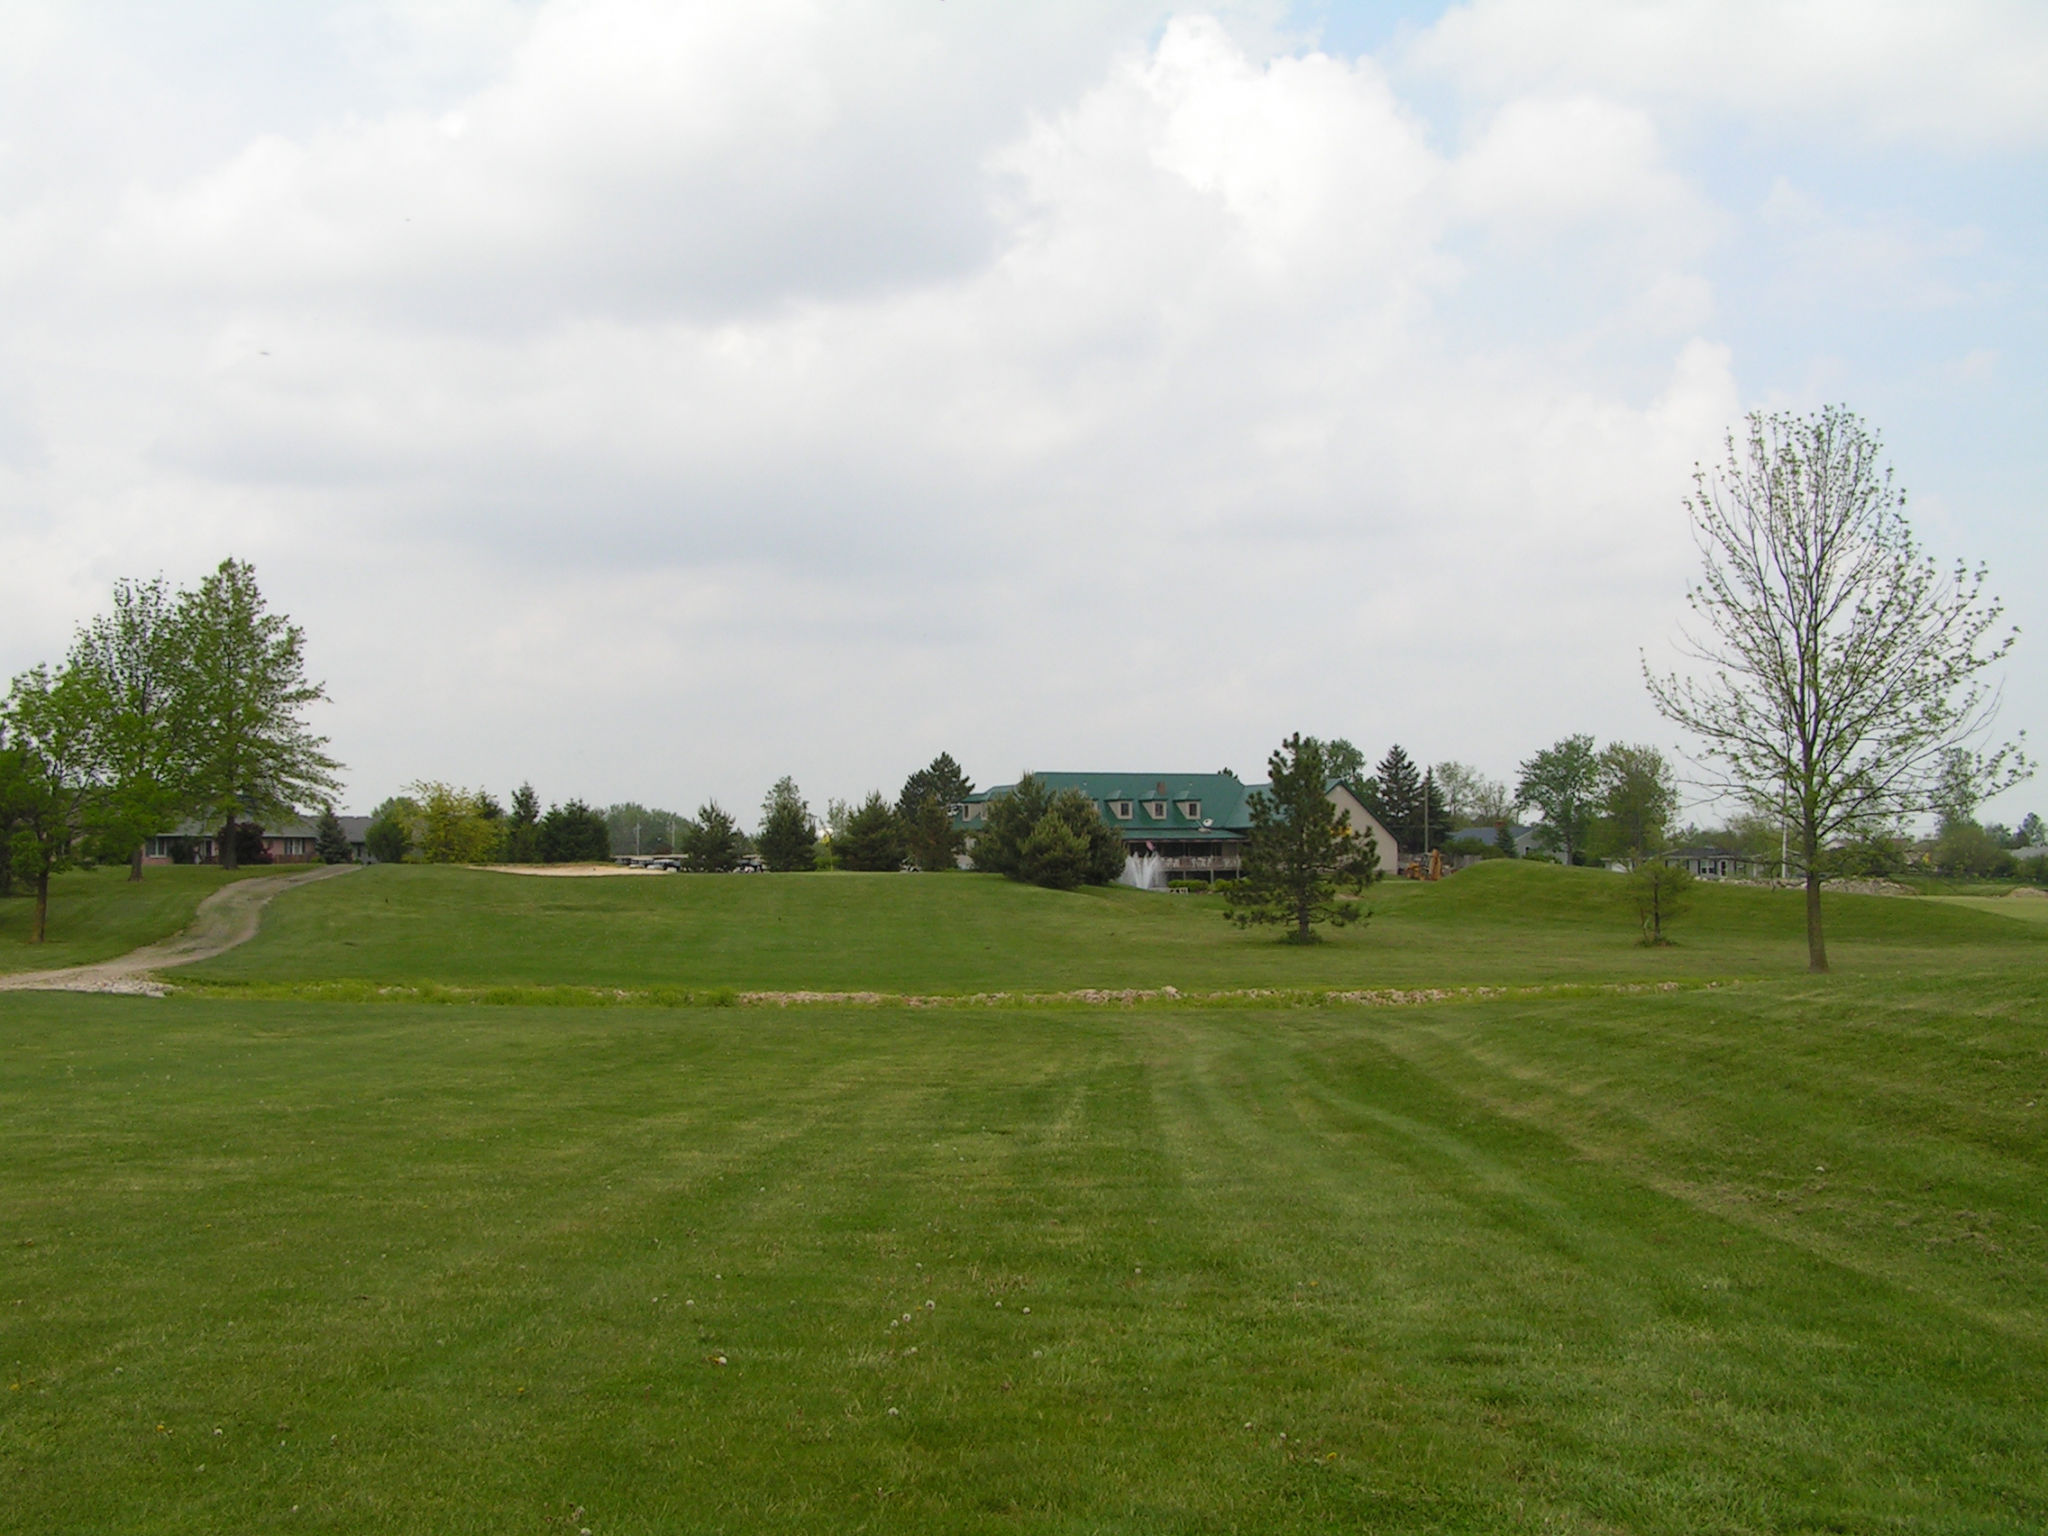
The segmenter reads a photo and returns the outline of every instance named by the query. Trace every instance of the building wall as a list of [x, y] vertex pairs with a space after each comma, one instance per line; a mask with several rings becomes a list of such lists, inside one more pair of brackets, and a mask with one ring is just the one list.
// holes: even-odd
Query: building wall
[[1399, 872], [1400, 854], [1398, 844], [1392, 835], [1346, 787], [1339, 785], [1330, 790], [1329, 799], [1338, 809], [1355, 834], [1372, 838], [1378, 851], [1380, 874], [1391, 878]]

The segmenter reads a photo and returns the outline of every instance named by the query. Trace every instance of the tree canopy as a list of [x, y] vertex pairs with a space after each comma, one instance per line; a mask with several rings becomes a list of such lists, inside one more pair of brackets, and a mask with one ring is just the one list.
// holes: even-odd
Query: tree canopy
[[900, 869], [905, 856], [901, 827], [896, 812], [876, 789], [848, 815], [843, 830], [834, 836], [832, 846], [834, 860], [841, 869], [872, 872], [894, 871]]
[[1559, 854], [1565, 865], [1576, 863], [1585, 850], [1600, 803], [1600, 766], [1592, 735], [1578, 734], [1563, 739], [1522, 762], [1515, 794], [1517, 805], [1537, 807], [1543, 815], [1537, 836], [1538, 844]]
[[1825, 851], [1836, 838], [1930, 809], [1960, 761], [1979, 794], [2015, 784], [2031, 770], [2019, 743], [1986, 744], [1998, 702], [1987, 673], [2013, 646], [2017, 632], [1999, 629], [2003, 606], [1985, 593], [1985, 567], [1942, 569], [1922, 551], [1904, 514], [1905, 498], [1882, 459], [1882, 440], [1851, 412], [1831, 405], [1809, 415], [1752, 413], [1712, 473], [1701, 467], [1686, 506], [1703, 566], [1679, 646], [1698, 674], [1643, 672], [1657, 709], [1698, 740], [1710, 785], [1756, 811], [1779, 817], [1793, 832], [1791, 855], [1805, 875], [1809, 969], [1827, 970], [1820, 896]]
[[306, 707], [325, 698], [324, 688], [306, 678], [303, 631], [282, 616], [269, 612], [249, 564], [228, 558], [180, 603], [187, 671], [179, 727], [189, 733], [190, 802], [206, 824], [221, 824], [221, 863], [233, 868], [236, 822], [294, 815], [301, 806], [322, 802], [338, 789], [337, 763], [325, 753], [326, 739], [313, 733], [303, 718]]

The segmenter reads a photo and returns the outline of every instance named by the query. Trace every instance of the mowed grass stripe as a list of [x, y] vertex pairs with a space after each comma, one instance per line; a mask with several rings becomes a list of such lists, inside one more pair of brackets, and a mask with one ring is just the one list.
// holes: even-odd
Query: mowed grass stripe
[[[1, 1095], [12, 1175], [0, 1192], [0, 1353], [22, 1376], [0, 1407], [0, 1525], [202, 1531], [298, 1521], [330, 1528], [469, 1530], [582, 1517], [593, 1529], [1398, 1530], [2027, 1530], [2041, 1523], [2043, 1351], [1986, 1304], [2039, 1314], [2043, 1281], [2030, 1253], [1926, 1243], [1885, 1216], [1935, 1166], [1939, 1199], [2002, 1200], [2008, 1226], [2040, 1222], [2039, 1143], [1989, 1101], [2041, 1047], [2039, 982], [2017, 974], [1945, 1023], [1939, 991], [1848, 984], [1387, 1010], [588, 1010], [11, 999]], [[1712, 1178], [1768, 1184], [1784, 1157], [1851, 1145], [1871, 1081], [1900, 1097], [1895, 1149], [1827, 1205], [1797, 1197], [1748, 1222], [1688, 1193]], [[1911, 1124], [1926, 1078], [1957, 1077], [1952, 1107]]]

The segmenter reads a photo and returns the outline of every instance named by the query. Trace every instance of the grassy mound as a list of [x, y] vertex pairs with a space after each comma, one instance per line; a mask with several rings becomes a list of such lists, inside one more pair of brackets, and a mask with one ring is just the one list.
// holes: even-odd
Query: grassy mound
[[[1223, 920], [1220, 898], [1102, 890], [1055, 893], [980, 875], [845, 875], [551, 880], [450, 868], [382, 867], [280, 898], [253, 944], [185, 974], [215, 982], [495, 985], [848, 990], [929, 993], [1177, 986], [1181, 988], [1447, 986], [1582, 980], [1686, 979], [1789, 973], [1805, 967], [1803, 912], [1797, 893], [1705, 887], [1668, 953], [1643, 951], [1617, 875], [1505, 861], [1476, 868], [1433, 886], [1389, 881], [1370, 893], [1375, 918], [1307, 950], [1276, 944], [1271, 930], [1238, 931]], [[1842, 969], [1906, 974], [1964, 948], [1988, 964], [2041, 955], [2048, 930], [2000, 914], [1901, 898], [1829, 896], [1830, 948]]]

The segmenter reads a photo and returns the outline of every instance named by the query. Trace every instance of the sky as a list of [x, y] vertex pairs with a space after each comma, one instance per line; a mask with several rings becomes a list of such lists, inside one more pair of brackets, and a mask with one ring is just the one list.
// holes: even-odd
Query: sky
[[[1746, 412], [1847, 405], [1882, 434], [1918, 536], [1942, 561], [1984, 562], [2022, 637], [2003, 674], [1999, 735], [2048, 736], [2048, 241], [2048, 6], [1992, 0], [1477, 0], [1457, 5], [1103, 0], [355, 1], [0, 4], [0, 676], [55, 658], [124, 576], [192, 584], [229, 554], [253, 563], [269, 603], [301, 625], [352, 810], [423, 779], [689, 810], [711, 798], [749, 818], [775, 778], [792, 774], [814, 805], [896, 785], [943, 749], [983, 785], [1033, 770], [1262, 772], [1267, 752], [1295, 729], [1513, 778], [1518, 762], [1569, 733], [1684, 747], [1648, 704], [1641, 668], [1668, 666], [1696, 564], [1683, 499]], [[2039, 780], [1985, 808], [2008, 822], [2048, 800]]]

